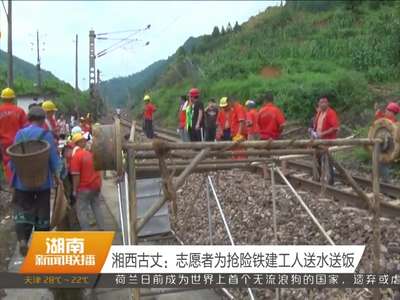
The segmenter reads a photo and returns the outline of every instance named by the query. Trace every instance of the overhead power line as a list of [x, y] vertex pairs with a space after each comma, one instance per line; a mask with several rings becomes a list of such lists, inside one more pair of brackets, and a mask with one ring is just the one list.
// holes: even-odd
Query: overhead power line
[[126, 33], [131, 32], [137, 32], [135, 33], [142, 31], [150, 29], [151, 25], [150, 23], [149, 25], [148, 25], [143, 29], [139, 29], [123, 30], [111, 32], [100, 33], [96, 34], [98, 36], [112, 34]]
[[[150, 29], [151, 25], [149, 23], [144, 29], [136, 30], [130, 34], [126, 37], [125, 38], [117, 39], [116, 40], [118, 41], [107, 48], [99, 52], [96, 56], [99, 57], [104, 56], [104, 55], [120, 48], [123, 46], [127, 45], [127, 44], [135, 41], [137, 40], [130, 38], [141, 31], [144, 31]], [[102, 37], [96, 39], [109, 39], [106, 37], [107, 38]], [[112, 32], [115, 33], [120, 33], [123, 31], [115, 31], [117, 32]], [[111, 32], [109, 33], [104, 33], [101, 35], [110, 34], [111, 34]], [[145, 44], [148, 45], [149, 41]], [[102, 34], [98, 34], [95, 36], [97, 36]], [[127, 32], [127, 30], [124, 31]]]
[[[116, 41], [127, 40], [126, 38], [110, 38], [104, 37], [100, 37], [96, 39], [101, 40], [114, 40]], [[128, 40], [134, 41], [141, 41], [138, 39], [130, 39]]]

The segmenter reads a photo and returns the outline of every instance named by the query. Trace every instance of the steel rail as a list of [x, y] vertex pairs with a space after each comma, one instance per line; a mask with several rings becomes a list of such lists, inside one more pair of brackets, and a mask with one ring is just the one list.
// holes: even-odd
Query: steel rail
[[[226, 220], [226, 218], [223, 211], [218, 197], [214, 186], [212, 181], [211, 176], [208, 175], [208, 184], [211, 189], [213, 195], [218, 207], [221, 217], [223, 221], [224, 226], [229, 238], [231, 245], [233, 245], [234, 247], [235, 243], [234, 240]], [[255, 300], [255, 298], [251, 289], [252, 288], [249, 288], [247, 289], [251, 300]]]
[[[381, 193], [394, 198], [400, 198], [400, 186], [398, 186], [391, 184], [381, 182], [380, 185]], [[294, 168], [295, 169], [304, 171], [311, 174], [312, 172], [312, 164], [309, 163], [305, 161], [288, 161], [287, 163], [288, 167]], [[353, 175], [352, 174], [353, 179], [362, 187], [365, 188], [369, 188], [373, 185], [372, 184], [371, 180], [364, 177]], [[339, 174], [335, 174], [335, 177], [336, 176], [342, 180], [343, 180], [343, 177]]]

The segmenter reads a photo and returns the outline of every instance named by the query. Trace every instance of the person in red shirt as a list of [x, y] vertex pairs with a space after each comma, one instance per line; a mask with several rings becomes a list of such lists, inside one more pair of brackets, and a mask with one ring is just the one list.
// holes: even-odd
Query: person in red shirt
[[11, 170], [9, 166], [10, 158], [6, 153], [6, 149], [13, 144], [15, 137], [17, 132], [27, 124], [27, 118], [26, 114], [23, 109], [14, 104], [13, 101], [15, 98], [15, 94], [13, 90], [9, 88], [5, 88], [1, 93], [1, 97], [3, 101], [0, 105], [0, 147], [4, 171], [7, 180], [10, 184], [12, 174]]
[[244, 107], [237, 101], [232, 103], [231, 98], [226, 97], [222, 97], [219, 104], [220, 108], [217, 118], [217, 140], [232, 140], [236, 141], [238, 140], [245, 139], [246, 133], [245, 126], [246, 116], [246, 112]]
[[[398, 121], [396, 117], [397, 115], [400, 111], [400, 106], [395, 102], [389, 102], [384, 111], [378, 108], [375, 114], [375, 120], [379, 119], [384, 118], [394, 123]], [[390, 169], [390, 164], [388, 163], [383, 162], [379, 162], [379, 173], [382, 181], [385, 182], [389, 182], [391, 170]]]
[[143, 117], [144, 115], [144, 130], [146, 137], [150, 139], [154, 138], [153, 121], [153, 115], [156, 110], [156, 106], [151, 103], [151, 98], [149, 95], [145, 95], [144, 100], [145, 103]]
[[339, 120], [337, 115], [334, 109], [329, 106], [329, 101], [327, 96], [322, 96], [319, 101], [318, 110], [315, 117], [314, 122], [314, 129], [317, 138], [324, 139], [336, 139], [339, 128]]
[[400, 111], [400, 106], [395, 102], [390, 102], [386, 107], [385, 111], [383, 112], [380, 110], [377, 111], [375, 115], [375, 120], [382, 118], [385, 118], [393, 122], [397, 122], [396, 116]]
[[[317, 111], [314, 119], [313, 134], [314, 138], [321, 139], [336, 139], [340, 126], [339, 120], [335, 110], [330, 107], [328, 97], [324, 95], [320, 97]], [[327, 154], [322, 154], [318, 156], [320, 175], [323, 173], [327, 176], [326, 180], [330, 185], [334, 185], [334, 171], [332, 163], [331, 163]], [[322, 172], [322, 170], [327, 168], [329, 172]]]
[[263, 104], [262, 108], [258, 112], [257, 124], [259, 129], [260, 139], [265, 140], [271, 139], [275, 140], [279, 138], [282, 132], [286, 122], [285, 117], [282, 111], [274, 103], [274, 98], [272, 92], [268, 92], [262, 97]]
[[81, 117], [80, 120], [80, 126], [83, 132], [89, 135], [91, 135], [92, 131], [92, 123], [90, 114], [88, 113], [86, 117]]
[[258, 113], [256, 108], [256, 104], [254, 100], [247, 100], [246, 103], [247, 111], [246, 116], [246, 120], [247, 132], [248, 140], [258, 140], [259, 138], [259, 131], [257, 119], [258, 117]]
[[104, 215], [101, 208], [104, 204], [104, 200], [101, 194], [101, 188], [102, 184], [100, 172], [95, 170], [94, 166], [93, 155], [91, 152], [85, 149], [86, 143], [86, 138], [81, 133], [77, 133], [72, 137], [72, 141], [78, 148], [72, 157], [70, 169], [73, 183], [73, 190], [72, 195], [76, 200], [76, 210], [79, 223], [82, 230], [93, 230], [104, 229]]
[[178, 124], [179, 122], [178, 132], [182, 141], [186, 142], [190, 140], [188, 132], [186, 128], [186, 108], [188, 104], [187, 96], [186, 95], [182, 95], [181, 97], [180, 95], [180, 100], [178, 112]]

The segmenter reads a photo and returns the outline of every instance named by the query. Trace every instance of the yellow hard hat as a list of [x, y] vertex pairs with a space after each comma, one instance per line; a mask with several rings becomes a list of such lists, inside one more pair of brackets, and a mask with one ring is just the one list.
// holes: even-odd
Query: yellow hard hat
[[143, 100], [146, 101], [151, 101], [151, 97], [149, 95], [145, 95]]
[[76, 143], [83, 139], [85, 139], [85, 138], [82, 133], [79, 132], [74, 134], [73, 133], [71, 141], [74, 143]]
[[8, 87], [6, 88], [4, 88], [1, 93], [1, 98], [5, 100], [11, 100], [15, 98], [15, 94], [14, 90]]
[[48, 100], [47, 100], [43, 102], [42, 105], [43, 110], [47, 112], [52, 111], [57, 111], [57, 107], [56, 106], [53, 102], [54, 101]]
[[219, 105], [220, 107], [224, 107], [228, 106], [228, 97], [222, 97], [220, 100]]

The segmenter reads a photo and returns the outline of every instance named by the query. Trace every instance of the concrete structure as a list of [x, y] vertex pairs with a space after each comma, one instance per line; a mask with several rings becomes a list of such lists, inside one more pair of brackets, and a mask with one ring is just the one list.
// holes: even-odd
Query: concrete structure
[[20, 107], [23, 108], [25, 112], [28, 112], [28, 108], [30, 104], [43, 102], [44, 101], [44, 97], [40, 96], [39, 97], [35, 95], [18, 95], [17, 93], [17, 100], [16, 104]]

